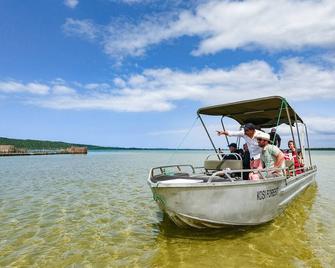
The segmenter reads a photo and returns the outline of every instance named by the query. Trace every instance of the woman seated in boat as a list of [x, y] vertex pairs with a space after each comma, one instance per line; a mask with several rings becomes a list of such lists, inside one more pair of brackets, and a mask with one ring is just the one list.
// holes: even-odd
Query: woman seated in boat
[[296, 174], [300, 174], [303, 173], [303, 169], [302, 168], [304, 167], [303, 160], [301, 152], [296, 149], [295, 144], [293, 140], [289, 140], [291, 141], [288, 141], [288, 148], [289, 148], [285, 153], [285, 160], [289, 160], [293, 161], [294, 165], [294, 169], [296, 170]]

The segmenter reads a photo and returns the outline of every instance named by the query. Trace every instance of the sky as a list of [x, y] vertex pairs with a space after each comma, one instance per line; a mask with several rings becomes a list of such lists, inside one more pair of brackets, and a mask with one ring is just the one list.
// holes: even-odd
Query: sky
[[[210, 148], [210, 144], [196, 116], [197, 109], [204, 106], [274, 95], [284, 96], [308, 125], [311, 147], [335, 147], [335, 0], [251, 0], [247, 1], [159, 0], [27, 0], [1, 0], [0, 5], [0, 137], [52, 140], [107, 146], [163, 148]], [[211, 134], [215, 135], [215, 130], [220, 128], [219, 118], [205, 118]], [[285, 126], [280, 126], [278, 132], [287, 140], [289, 132]], [[225, 138], [213, 137], [218, 147], [225, 147]], [[239, 126], [231, 120], [226, 120], [227, 128], [236, 130]]]

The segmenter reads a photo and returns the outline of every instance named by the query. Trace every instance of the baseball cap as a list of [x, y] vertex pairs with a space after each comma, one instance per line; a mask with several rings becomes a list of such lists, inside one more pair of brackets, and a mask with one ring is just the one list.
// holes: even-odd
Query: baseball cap
[[237, 144], [236, 143], [232, 143], [228, 145], [228, 147], [232, 147], [237, 148]]
[[255, 130], [256, 128], [254, 124], [252, 123], [246, 123], [244, 126], [244, 130]]

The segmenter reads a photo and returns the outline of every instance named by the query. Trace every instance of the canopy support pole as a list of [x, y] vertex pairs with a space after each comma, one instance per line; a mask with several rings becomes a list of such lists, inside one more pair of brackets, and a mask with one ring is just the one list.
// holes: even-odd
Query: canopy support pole
[[304, 123], [306, 135], [306, 137], [308, 149], [309, 158], [310, 166], [312, 166], [312, 163], [310, 151], [310, 147], [308, 133], [306, 124]]
[[[223, 130], [226, 131], [223, 121], [224, 116], [221, 117], [221, 122]], [[227, 135], [225, 135], [226, 140], [227, 144], [228, 147], [229, 145], [229, 141]]]
[[210, 141], [214, 149], [219, 160], [221, 160], [216, 148], [212, 139], [204, 123], [202, 118], [198, 112], [198, 114], [199, 118], [203, 126]]
[[272, 144], [276, 145], [275, 142], [277, 134], [277, 128], [278, 128], [281, 117], [282, 112], [284, 104], [286, 104], [285, 100], [282, 100], [280, 109], [278, 117], [276, 126], [276, 130], [272, 141]]
[[297, 114], [295, 112], [294, 114], [295, 118], [295, 122], [296, 128], [298, 139], [300, 151], [302, 154], [302, 145], [301, 141], [300, 134], [298, 126]]
[[[292, 124], [289, 111], [287, 103], [285, 101], [286, 111], [288, 119], [291, 132], [294, 145], [296, 145], [295, 141], [294, 134], [292, 126]], [[296, 172], [294, 167], [293, 173], [295, 177], [296, 176]]]
[[290, 128], [292, 137], [294, 144], [296, 144], [295, 141], [294, 133], [293, 131], [292, 124], [289, 111], [287, 103], [285, 103], [287, 116], [288, 118]]

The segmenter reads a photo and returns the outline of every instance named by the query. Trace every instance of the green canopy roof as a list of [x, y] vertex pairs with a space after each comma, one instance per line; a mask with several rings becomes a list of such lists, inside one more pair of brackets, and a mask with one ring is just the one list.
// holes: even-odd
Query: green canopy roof
[[[234, 119], [242, 125], [248, 123], [252, 123], [261, 127], [273, 127], [277, 126], [278, 118], [282, 106], [282, 110], [279, 122], [279, 125], [284, 123], [289, 124], [288, 116], [286, 110], [286, 105], [287, 105], [289, 112], [290, 117], [292, 124], [295, 122], [295, 112], [285, 99], [279, 96], [270, 96], [272, 97], [260, 98], [256, 99], [248, 100], [225, 104], [218, 105], [205, 107], [199, 109], [198, 114], [229, 117]], [[303, 123], [303, 120], [297, 115], [298, 122]]]

